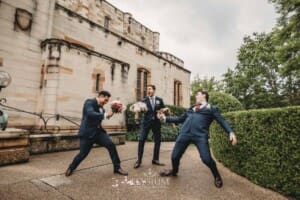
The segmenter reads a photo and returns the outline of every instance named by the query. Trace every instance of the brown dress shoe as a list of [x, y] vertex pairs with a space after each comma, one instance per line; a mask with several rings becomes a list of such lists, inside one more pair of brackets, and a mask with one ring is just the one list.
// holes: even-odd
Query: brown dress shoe
[[223, 182], [221, 177], [217, 177], [216, 176], [215, 181], [214, 183], [217, 188], [221, 188], [223, 186]]
[[134, 168], [136, 169], [140, 167], [141, 166], [141, 162], [140, 161], [136, 161], [135, 165], [134, 163]]
[[114, 173], [119, 174], [125, 176], [129, 175], [128, 174], [128, 172], [127, 172], [121, 168], [117, 169], [119, 170], [114, 170]]
[[152, 164], [155, 165], [161, 166], [165, 166], [165, 164], [163, 163], [161, 163], [157, 160], [152, 160]]
[[159, 175], [164, 177], [165, 176], [177, 176], [177, 174], [173, 173], [173, 170], [171, 169], [166, 169], [162, 170], [159, 174]]
[[72, 170], [69, 168], [68, 168], [65, 173], [66, 178], [67, 177], [72, 175], [73, 171], [74, 170]]

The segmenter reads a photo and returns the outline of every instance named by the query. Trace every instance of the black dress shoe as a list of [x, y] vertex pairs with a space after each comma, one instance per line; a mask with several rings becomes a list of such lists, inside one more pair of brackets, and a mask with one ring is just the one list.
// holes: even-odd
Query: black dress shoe
[[121, 168], [117, 169], [119, 170], [114, 170], [114, 173], [119, 174], [125, 176], [129, 175], [127, 174], [129, 173], [125, 171]]
[[171, 169], [165, 169], [159, 173], [159, 175], [164, 177], [165, 176], [177, 176], [177, 174], [172, 172], [174, 171]]
[[140, 167], [141, 163], [140, 161], [136, 161], [135, 165], [134, 163], [134, 168], [136, 169]]
[[223, 182], [221, 177], [217, 177], [216, 176], [215, 181], [214, 183], [217, 188], [221, 188], [223, 186]]
[[68, 168], [65, 173], [66, 178], [67, 177], [72, 175], [73, 171], [74, 170], [72, 170], [69, 168]]
[[156, 160], [152, 160], [152, 164], [155, 165], [161, 166], [165, 166], [165, 164], [164, 163], [160, 163], [160, 162]]

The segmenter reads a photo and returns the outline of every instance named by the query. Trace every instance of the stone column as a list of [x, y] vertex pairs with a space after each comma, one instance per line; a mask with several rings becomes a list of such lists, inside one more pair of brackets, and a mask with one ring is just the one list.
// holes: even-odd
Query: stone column
[[[61, 48], [62, 48], [60, 44], [47, 44], [45, 48], [43, 50], [43, 57], [45, 61], [44, 66], [45, 66], [44, 71], [44, 72], [41, 97], [39, 101], [39, 112], [40, 110], [44, 113], [52, 114], [57, 114], [57, 98], [59, 86], [60, 74], [60, 68]], [[50, 119], [48, 123], [46, 123], [50, 126], [47, 128], [49, 128], [57, 123], [56, 122], [55, 118], [51, 119]], [[43, 124], [41, 120], [40, 121], [39, 125], [42, 126]], [[47, 114], [43, 115], [47, 117]]]
[[126, 13], [128, 12], [124, 13], [123, 26], [123, 34], [126, 36], [130, 36], [132, 30], [130, 29], [132, 29], [131, 25], [131, 21], [132, 15], [131, 13]]

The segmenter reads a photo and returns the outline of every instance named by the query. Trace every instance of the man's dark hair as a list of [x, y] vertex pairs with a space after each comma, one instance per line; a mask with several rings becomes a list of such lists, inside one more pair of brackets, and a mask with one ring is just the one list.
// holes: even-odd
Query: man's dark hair
[[200, 93], [205, 95], [206, 100], [208, 103], [209, 95], [207, 91], [199, 91]]
[[157, 90], [156, 89], [155, 85], [150, 84], [146, 86], [148, 87], [152, 87], [153, 90]]
[[111, 97], [111, 94], [107, 91], [103, 91], [105, 90], [101, 91], [98, 93], [98, 96], [109, 97]]

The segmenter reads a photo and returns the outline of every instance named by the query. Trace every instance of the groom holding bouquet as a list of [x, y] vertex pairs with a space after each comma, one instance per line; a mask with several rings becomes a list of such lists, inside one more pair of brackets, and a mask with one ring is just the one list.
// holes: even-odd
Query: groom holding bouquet
[[139, 168], [142, 162], [142, 160], [144, 149], [144, 145], [146, 141], [149, 132], [151, 129], [153, 133], [154, 143], [154, 150], [153, 155], [152, 164], [157, 165], [163, 166], [164, 164], [160, 163], [159, 160], [159, 156], [161, 140], [161, 123], [159, 119], [157, 117], [157, 111], [165, 107], [164, 103], [162, 98], [155, 96], [155, 92], [156, 88], [154, 85], [148, 85], [147, 88], [147, 94], [148, 96], [141, 101], [147, 105], [147, 111], [144, 113], [141, 124], [141, 130], [139, 139], [138, 150], [138, 159], [135, 164], [133, 168]]

